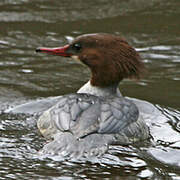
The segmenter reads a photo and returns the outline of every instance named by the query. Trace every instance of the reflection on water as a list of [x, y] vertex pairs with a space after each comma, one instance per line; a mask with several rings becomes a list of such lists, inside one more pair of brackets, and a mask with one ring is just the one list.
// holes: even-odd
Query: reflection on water
[[58, 157], [40, 157], [36, 155], [37, 151], [42, 148], [45, 141], [38, 132], [36, 126], [36, 117], [24, 115], [12, 115], [0, 113], [0, 177], [6, 179], [28, 179], [32, 178], [37, 179], [43, 178], [59, 179], [57, 178], [90, 179], [94, 178], [99, 179], [105, 178], [110, 179], [131, 179], [135, 177], [141, 179], [157, 179], [172, 178], [176, 179], [180, 178], [179, 170], [180, 144], [180, 111], [180, 87], [179, 83], [180, 79], [180, 39], [179, 22], [180, 4], [179, 0], [161, 0], [153, 1], [139, 0], [119, 1], [115, 0], [111, 1], [105, 0], [96, 1], [70, 0], [55, 1], [45, 0], [1, 0], [0, 6], [0, 97], [1, 111], [10, 106], [14, 106], [37, 98], [53, 96], [74, 92], [84, 83], [88, 80], [89, 72], [87, 68], [81, 66], [70, 60], [52, 56], [46, 56], [34, 53], [35, 48], [41, 46], [57, 46], [67, 43], [66, 36], [70, 36], [74, 37], [83, 33], [104, 32], [121, 34], [140, 52], [147, 67], [148, 72], [140, 82], [134, 82], [126, 80], [121, 84], [120, 89], [124, 95], [146, 100], [158, 105], [158, 109], [166, 116], [166, 120], [158, 119], [158, 125], [157, 129], [162, 131], [162, 138], [156, 146], [142, 145], [139, 147], [111, 147], [108, 153], [101, 159], [93, 159], [92, 162], [68, 162], [58, 159]]

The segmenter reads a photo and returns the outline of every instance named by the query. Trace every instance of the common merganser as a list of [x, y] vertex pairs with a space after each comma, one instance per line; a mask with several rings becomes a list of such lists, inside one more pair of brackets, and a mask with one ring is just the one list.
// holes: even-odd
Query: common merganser
[[108, 145], [119, 144], [129, 144], [144, 140], [149, 138], [149, 131], [136, 105], [130, 100], [122, 96], [118, 88], [119, 82], [126, 78], [132, 78], [139, 79], [145, 68], [137, 51], [133, 48], [122, 38], [118, 36], [102, 33], [95, 34], [88, 34], [79, 36], [76, 38], [69, 44], [59, 48], [37, 48], [35, 52], [39, 52], [66, 57], [70, 57], [81, 62], [89, 67], [91, 71], [91, 77], [89, 81], [75, 93], [63, 96], [59, 98], [56, 104], [42, 114], [38, 120], [37, 125], [43, 136], [53, 141], [45, 145], [41, 152], [45, 153], [58, 154], [70, 156], [77, 154], [81, 156], [85, 154], [101, 155], [108, 149]]

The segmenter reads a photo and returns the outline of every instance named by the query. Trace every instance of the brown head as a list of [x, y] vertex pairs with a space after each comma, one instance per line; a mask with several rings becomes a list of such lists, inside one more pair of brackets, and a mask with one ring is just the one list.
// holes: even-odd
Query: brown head
[[40, 52], [74, 58], [79, 60], [90, 68], [92, 73], [91, 82], [92, 85], [102, 87], [110, 86], [114, 84], [118, 84], [123, 78], [130, 78], [139, 79], [144, 70], [144, 66], [139, 55], [136, 50], [129, 45], [125, 40], [120, 37], [115, 35], [106, 34], [102, 34], [90, 34], [79, 36], [74, 40], [70, 44], [60, 48], [52, 48], [54, 49], [46, 48], [38, 48], [35, 52]]

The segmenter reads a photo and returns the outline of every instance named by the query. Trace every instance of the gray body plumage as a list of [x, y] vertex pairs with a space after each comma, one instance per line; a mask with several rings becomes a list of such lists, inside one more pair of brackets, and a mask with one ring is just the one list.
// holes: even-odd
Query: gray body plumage
[[130, 144], [142, 140], [147, 139], [149, 135], [148, 129], [139, 113], [137, 106], [132, 101], [122, 97], [117, 87], [116, 86], [105, 88], [98, 88], [93, 86], [88, 82], [77, 93], [63, 96], [58, 99], [58, 103], [42, 114], [38, 121], [38, 127], [40, 131], [47, 139], [53, 140], [44, 147], [41, 152], [45, 153], [58, 154], [65, 156], [74, 156], [101, 155], [108, 149], [108, 145], [117, 144]]

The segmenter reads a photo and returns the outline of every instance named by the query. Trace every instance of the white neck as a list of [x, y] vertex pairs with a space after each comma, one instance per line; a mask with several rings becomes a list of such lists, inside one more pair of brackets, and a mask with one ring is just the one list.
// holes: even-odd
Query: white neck
[[77, 92], [78, 93], [86, 93], [98, 96], [104, 96], [102, 97], [111, 96], [120, 96], [118, 97], [122, 96], [122, 95], [119, 90], [118, 85], [115, 85], [107, 87], [101, 88], [103, 87], [92, 86], [89, 80], [87, 83], [80, 88]]

